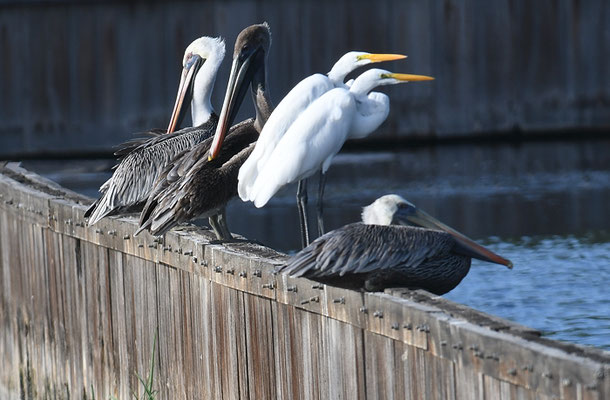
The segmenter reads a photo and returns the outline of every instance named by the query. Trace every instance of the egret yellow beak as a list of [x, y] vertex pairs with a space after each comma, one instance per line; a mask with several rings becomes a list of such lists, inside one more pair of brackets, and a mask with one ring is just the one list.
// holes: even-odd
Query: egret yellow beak
[[406, 55], [396, 54], [365, 54], [357, 57], [358, 60], [369, 59], [372, 63], [398, 60], [403, 59], [408, 57]]
[[408, 74], [396, 73], [386, 73], [381, 75], [381, 78], [392, 78], [401, 81], [428, 81], [436, 79], [434, 78], [429, 76], [419, 75]]

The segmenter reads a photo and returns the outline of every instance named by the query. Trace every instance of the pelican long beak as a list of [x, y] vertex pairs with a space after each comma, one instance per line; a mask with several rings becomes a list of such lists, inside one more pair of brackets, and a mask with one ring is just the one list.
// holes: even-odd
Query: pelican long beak
[[371, 61], [371, 63], [375, 63], [379, 62], [390, 61], [398, 60], [407, 58], [407, 56], [406, 55], [396, 54], [364, 54], [357, 57], [358, 60], [367, 59]]
[[177, 95], [167, 131], [167, 133], [173, 133], [185, 117], [188, 106], [184, 106], [189, 104], [192, 98], [193, 91], [194, 79], [199, 69], [203, 63], [203, 59], [198, 55], [194, 54], [188, 60], [182, 72]]
[[430, 229], [444, 231], [452, 235], [456, 240], [458, 244], [456, 251], [464, 255], [474, 258], [493, 263], [504, 265], [510, 269], [514, 268], [512, 262], [500, 256], [475, 242], [461, 233], [439, 221], [425, 212], [414, 207], [410, 207], [402, 214], [395, 217], [396, 222], [406, 225], [408, 223]]
[[436, 79], [434, 78], [429, 76], [419, 75], [408, 74], [396, 73], [388, 73], [386, 74], [382, 74], [381, 78], [392, 78], [402, 82], [415, 81], [428, 81]]
[[241, 62], [237, 57], [233, 61], [228, 84], [224, 100], [214, 138], [208, 156], [208, 160], [212, 160], [217, 156], [225, 136], [234, 120], [245, 95], [248, 86], [251, 82], [253, 74], [252, 68], [250, 68], [252, 59], [256, 52], [253, 52]]

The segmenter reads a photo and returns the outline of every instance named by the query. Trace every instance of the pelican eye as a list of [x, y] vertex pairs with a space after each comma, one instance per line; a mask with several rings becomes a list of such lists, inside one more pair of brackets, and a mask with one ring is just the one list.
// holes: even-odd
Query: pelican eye
[[187, 60], [184, 68], [186, 69], [190, 69], [193, 65], [197, 63], [197, 61], [201, 59], [201, 58], [199, 55], [190, 53], [187, 58]]

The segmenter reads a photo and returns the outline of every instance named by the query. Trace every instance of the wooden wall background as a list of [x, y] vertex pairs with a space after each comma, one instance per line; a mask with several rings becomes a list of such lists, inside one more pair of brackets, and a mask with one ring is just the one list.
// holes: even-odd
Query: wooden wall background
[[[302, 78], [314, 72], [327, 72], [339, 56], [351, 49], [409, 54], [408, 60], [384, 65], [389, 70], [434, 75], [437, 81], [389, 88], [392, 100], [391, 116], [374, 137], [390, 139], [408, 139], [415, 136], [440, 138], [522, 131], [528, 132], [579, 129], [607, 129], [610, 123], [610, 4], [603, 0], [496, 0], [452, 0], [308, 1], [108, 1], [0, 1], [0, 118], [1, 156], [20, 154], [76, 153], [108, 150], [134, 133], [153, 127], [165, 127], [174, 101], [184, 47], [200, 35], [224, 35], [230, 56], [237, 33], [248, 24], [269, 21], [273, 32], [269, 74], [272, 97], [277, 101]], [[220, 71], [213, 100], [218, 109], [222, 100], [230, 63], [228, 58]], [[241, 116], [251, 114], [250, 104]]]
[[216, 399], [377, 399], [604, 399], [610, 397], [610, 354], [601, 350], [541, 339], [536, 331], [424, 293], [396, 289], [383, 294], [353, 292], [272, 273], [285, 257], [265, 247], [244, 242], [225, 246], [210, 244], [212, 233], [189, 227], [166, 235], [165, 242], [154, 241], [151, 236], [132, 238], [136, 225], [133, 219], [108, 219], [94, 227], [85, 227], [82, 218], [86, 199], [10, 164], [0, 172], [0, 396], [8, 399], [59, 398], [129, 399], [132, 392], [142, 392], [136, 374], [147, 375], [154, 334], [158, 332], [154, 380], [159, 399], [203, 398]]

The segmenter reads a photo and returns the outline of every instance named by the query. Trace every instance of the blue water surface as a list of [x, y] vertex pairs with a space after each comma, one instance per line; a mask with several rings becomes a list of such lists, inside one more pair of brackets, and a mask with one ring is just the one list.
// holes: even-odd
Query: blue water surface
[[495, 238], [488, 240], [484, 245], [514, 262], [514, 269], [508, 271], [505, 267], [474, 260], [470, 272], [458, 287], [443, 297], [542, 331], [543, 335], [551, 338], [604, 348], [610, 351], [610, 235], [606, 232], [598, 232], [578, 237], [573, 236], [525, 237], [512, 241]]

